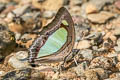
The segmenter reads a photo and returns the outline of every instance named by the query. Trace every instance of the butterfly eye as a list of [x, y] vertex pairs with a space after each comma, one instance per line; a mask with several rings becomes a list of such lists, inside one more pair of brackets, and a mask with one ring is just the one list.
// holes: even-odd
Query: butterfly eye
[[63, 25], [68, 26], [69, 25], [66, 20], [62, 20], [62, 24], [65, 24]]

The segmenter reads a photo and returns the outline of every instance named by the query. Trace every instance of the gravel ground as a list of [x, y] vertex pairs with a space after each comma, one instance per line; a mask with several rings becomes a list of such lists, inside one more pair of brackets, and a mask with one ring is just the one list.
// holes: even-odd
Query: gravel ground
[[[56, 0], [4, 0], [0, 0], [0, 79], [3, 80], [120, 80], [120, 26], [120, 0]], [[31, 67], [28, 61], [26, 60], [22, 60], [28, 57], [28, 50], [37, 36], [41, 36], [37, 34], [32, 34], [32, 32], [38, 32], [42, 31], [43, 27], [50, 23], [55, 16], [59, 8], [63, 7], [64, 6], [68, 10], [72, 17], [74, 24], [76, 35], [76, 39], [74, 47], [69, 57], [67, 62], [65, 62], [64, 67], [60, 67], [63, 62], [53, 63], [41, 63], [39, 66]]]

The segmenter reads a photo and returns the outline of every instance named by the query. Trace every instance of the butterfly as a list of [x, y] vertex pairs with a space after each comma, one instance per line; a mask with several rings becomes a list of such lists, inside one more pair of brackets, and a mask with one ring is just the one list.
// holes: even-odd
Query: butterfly
[[59, 62], [64, 60], [67, 55], [69, 55], [73, 48], [75, 40], [75, 30], [73, 21], [71, 16], [67, 9], [63, 7], [61, 7], [58, 11], [55, 17], [52, 22], [47, 25], [48, 26], [43, 27], [43, 29], [40, 33], [39, 32], [40, 36], [36, 38], [31, 46], [30, 45], [29, 52], [28, 61], [31, 63], [37, 64], [46, 62], [50, 63], [48, 62]]

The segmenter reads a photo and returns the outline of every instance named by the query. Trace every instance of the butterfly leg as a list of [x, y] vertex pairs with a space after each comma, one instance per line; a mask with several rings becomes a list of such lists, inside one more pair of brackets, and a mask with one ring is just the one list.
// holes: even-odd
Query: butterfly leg
[[[73, 49], [72, 52], [65, 57], [64, 60], [60, 65], [59, 70], [61, 71], [66, 69], [69, 68], [73, 61], [74, 61], [75, 64], [78, 65], [77, 61], [75, 57], [79, 51], [78, 49]], [[69, 64], [69, 62], [70, 62], [70, 63]], [[67, 64], [67, 65], [66, 66], [66, 64]]]
[[65, 70], [66, 69], [65, 64], [72, 59], [73, 55], [72, 52], [64, 58], [64, 60], [60, 65], [60, 71]]

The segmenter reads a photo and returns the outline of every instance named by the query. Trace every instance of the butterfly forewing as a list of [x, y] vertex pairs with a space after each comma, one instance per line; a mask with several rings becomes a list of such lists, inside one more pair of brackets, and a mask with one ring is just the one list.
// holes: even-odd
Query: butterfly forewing
[[74, 24], [70, 15], [68, 11], [63, 7], [61, 8], [60, 8], [57, 14], [52, 22], [43, 28], [43, 29], [40, 33], [41, 36], [39, 37], [34, 41], [32, 46], [30, 47], [29, 52], [29, 62], [39, 63], [42, 62], [54, 62], [63, 60], [65, 57], [66, 56], [70, 53], [74, 45], [75, 37], [75, 33]]
[[66, 29], [62, 28], [59, 29], [50, 36], [47, 40], [45, 44], [41, 47], [37, 56], [37, 58], [41, 57], [42, 56], [46, 56], [54, 53], [58, 51], [65, 43], [67, 39], [67, 33]]

